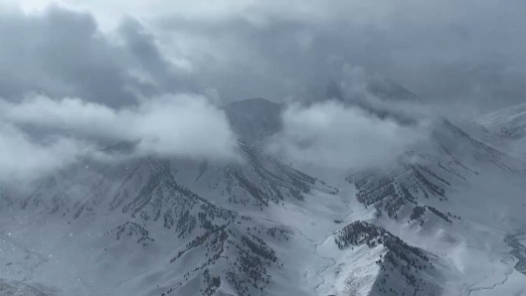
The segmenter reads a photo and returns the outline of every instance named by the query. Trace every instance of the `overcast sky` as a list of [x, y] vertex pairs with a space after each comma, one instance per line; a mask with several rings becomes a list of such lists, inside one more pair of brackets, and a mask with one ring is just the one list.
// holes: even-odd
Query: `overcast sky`
[[526, 2], [519, 0], [500, 1], [486, 0], [395, 1], [385, 0], [320, 0], [298, 1], [226, 0], [218, 1], [196, 0], [135, 0], [63, 0], [50, 9], [48, 0], [1, 0], [0, 30], [0, 73], [4, 78], [0, 83], [0, 96], [15, 98], [28, 91], [45, 92], [49, 95], [72, 95], [114, 106], [129, 103], [139, 95], [147, 96], [167, 92], [205, 92], [218, 96], [225, 102], [253, 97], [265, 97], [278, 101], [286, 96], [312, 92], [332, 80], [338, 80], [343, 64], [362, 67], [368, 71], [380, 73], [405, 86], [425, 99], [439, 101], [471, 101], [488, 108], [497, 107], [522, 101], [526, 92], [525, 77], [526, 27], [525, 22]]
[[[30, 170], [54, 168], [58, 158], [61, 164], [85, 154], [93, 142], [108, 139], [141, 142], [139, 152], [180, 156], [233, 157], [235, 138], [220, 107], [226, 103], [247, 98], [262, 97], [279, 102], [295, 97], [320, 95], [330, 81], [345, 82], [345, 69], [359, 69], [364, 72], [382, 75], [412, 91], [425, 101], [444, 106], [461, 106], [474, 112], [483, 111], [523, 102], [526, 95], [526, 32], [526, 1], [458, 0], [423, 1], [417, 0], [291, 0], [287, 1], [235, 0], [210, 1], [206, 0], [61, 0], [0, 0], [0, 148], [15, 154], [19, 147], [40, 153], [46, 162], [29, 166]], [[293, 107], [285, 113], [283, 141], [274, 148], [302, 156], [287, 144], [292, 139], [321, 139], [340, 150], [326, 152], [333, 155], [345, 150], [376, 146], [385, 148], [370, 157], [375, 158], [387, 151], [400, 150], [423, 136], [420, 130], [408, 130], [389, 121], [380, 122], [355, 110], [343, 109], [338, 104], [322, 103], [308, 109]], [[25, 153], [0, 161], [4, 167], [19, 168]], [[363, 139], [362, 146], [338, 146], [350, 137]], [[362, 128], [338, 135], [338, 125], [356, 125]], [[34, 128], [46, 130], [53, 138], [35, 137]], [[306, 157], [328, 147], [312, 145], [314, 150], [303, 152]], [[407, 142], [393, 142], [392, 133], [403, 134]], [[366, 134], [372, 126], [376, 138]]]

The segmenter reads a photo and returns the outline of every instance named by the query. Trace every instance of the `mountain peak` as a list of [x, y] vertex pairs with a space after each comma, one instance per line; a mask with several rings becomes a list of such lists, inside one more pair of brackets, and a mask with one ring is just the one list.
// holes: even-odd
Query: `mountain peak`
[[284, 108], [283, 104], [276, 103], [262, 98], [254, 98], [228, 104], [224, 108], [226, 115], [233, 130], [241, 140], [251, 144], [261, 144], [262, 141], [272, 135], [278, 132], [282, 129], [282, 121], [281, 114]]
[[412, 101], [418, 101], [422, 100], [415, 94], [403, 86], [383, 76], [379, 75], [373, 75], [367, 85], [367, 90], [373, 95], [379, 98], [387, 100]]
[[264, 98], [258, 97], [254, 97], [256, 98], [252, 98], [238, 101], [232, 102], [224, 106], [225, 109], [247, 108], [256, 107], [260, 107], [264, 106], [265, 107], [272, 108], [282, 105]]

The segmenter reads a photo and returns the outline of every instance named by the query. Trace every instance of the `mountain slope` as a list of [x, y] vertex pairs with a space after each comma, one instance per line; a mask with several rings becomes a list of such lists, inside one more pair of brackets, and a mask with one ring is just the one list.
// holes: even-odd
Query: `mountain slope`
[[[0, 249], [13, 249], [12, 253], [3, 253], [2, 257], [10, 261], [24, 261], [23, 256], [36, 262], [15, 267], [9, 264], [3, 267], [10, 281], [24, 281], [49, 282], [64, 294], [89, 295], [128, 295], [133, 291], [141, 291], [139, 295], [255, 295], [278, 284], [285, 275], [283, 270], [295, 267], [284, 267], [287, 258], [281, 249], [293, 243], [296, 231], [280, 221], [285, 207], [297, 208], [320, 196], [336, 197], [336, 190], [263, 154], [256, 148], [239, 143], [241, 162], [217, 163], [179, 159], [135, 159], [124, 163], [106, 164], [91, 162], [68, 168], [39, 182], [35, 190], [26, 196], [18, 196], [15, 189], [8, 190], [12, 203], [3, 207], [5, 219], [2, 237], [9, 237]], [[301, 295], [301, 284], [292, 290]], [[12, 212], [16, 215], [16, 222], [10, 222]], [[75, 263], [75, 268], [67, 267], [67, 263]], [[271, 220], [272, 212], [278, 215]]]
[[[429, 141], [417, 144], [394, 162], [358, 171], [346, 178], [331, 178], [330, 184], [300, 172], [261, 152], [257, 147], [239, 142], [239, 161], [222, 162], [200, 159], [135, 158], [119, 162], [100, 162], [89, 160], [66, 168], [40, 180], [30, 188], [14, 188], [6, 184], [0, 192], [0, 273], [2, 277], [0, 295], [17, 291], [30, 295], [210, 295], [338, 295], [382, 296], [388, 295], [521, 295], [526, 291], [525, 256], [526, 165], [520, 157], [510, 155], [498, 149], [484, 137], [448, 120], [443, 120], [436, 125]], [[271, 125], [256, 121], [248, 131], [261, 127], [262, 135], [273, 134]], [[257, 100], [246, 103], [250, 106], [269, 105]], [[238, 122], [251, 122], [248, 117]]]
[[[436, 127], [431, 142], [401, 157], [397, 163], [388, 167], [381, 167], [354, 174], [347, 179], [357, 188], [357, 200], [365, 206], [374, 208], [376, 224], [385, 227], [394, 234], [438, 257], [440, 263], [438, 269], [446, 279], [441, 285], [444, 295], [494, 295], [492, 289], [500, 287], [509, 293], [520, 292], [524, 285], [511, 284], [507, 286], [498, 283], [508, 279], [511, 274], [520, 278], [522, 257], [519, 244], [509, 239], [510, 234], [520, 233], [526, 224], [523, 214], [526, 202], [522, 193], [526, 188], [525, 164], [522, 160], [509, 156], [474, 138], [448, 120]], [[439, 277], [435, 277], [435, 284], [440, 284]]]
[[503, 136], [516, 139], [526, 136], [526, 103], [521, 105], [515, 106], [507, 108], [494, 112], [488, 114], [482, 117], [479, 122], [487, 128]]

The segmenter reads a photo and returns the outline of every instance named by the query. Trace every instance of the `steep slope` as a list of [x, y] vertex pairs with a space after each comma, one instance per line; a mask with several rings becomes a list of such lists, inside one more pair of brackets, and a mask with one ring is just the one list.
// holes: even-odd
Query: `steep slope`
[[[179, 159], [136, 159], [124, 163], [106, 164], [91, 162], [68, 168], [39, 182], [35, 190], [26, 196], [17, 196], [17, 190], [8, 190], [10, 204], [4, 204], [3, 242], [1, 250], [14, 250], [0, 254], [7, 262], [23, 262], [20, 266], [7, 265], [1, 268], [11, 283], [22, 282], [47, 283], [66, 294], [90, 295], [164, 295], [281, 295], [278, 287], [294, 266], [283, 266], [288, 259], [282, 251], [289, 245], [305, 240], [291, 226], [283, 223], [283, 212], [285, 207], [295, 208], [307, 206], [312, 198], [336, 196], [336, 190], [263, 154], [255, 148], [240, 143], [241, 162], [217, 163]], [[286, 288], [302, 296], [302, 285], [298, 283], [295, 287]]]
[[526, 104], [519, 105], [507, 108], [487, 114], [479, 118], [472, 119], [473, 121], [479, 128], [481, 134], [491, 143], [497, 147], [501, 148], [518, 157], [524, 158], [526, 155]]
[[400, 213], [404, 217], [411, 215], [411, 219], [415, 220], [426, 213], [432, 214], [449, 223], [451, 215], [446, 215], [438, 210], [431, 206], [421, 207], [417, 205], [421, 202], [439, 204], [448, 200], [447, 192], [458, 184], [467, 182], [470, 177], [478, 175], [480, 170], [490, 169], [496, 169], [504, 173], [523, 174], [526, 169], [525, 162], [507, 155], [475, 139], [449, 121], [445, 119], [434, 131], [432, 141], [423, 147], [418, 147], [399, 158], [396, 164], [387, 167], [375, 168], [357, 173], [346, 179], [358, 188], [357, 199], [366, 206], [375, 206], [378, 215], [386, 214], [389, 218], [398, 219]]
[[434, 283], [440, 285], [444, 295], [493, 295], [492, 289], [498, 287], [509, 293], [520, 291], [525, 286], [512, 281], [506, 286], [507, 280], [511, 275], [521, 278], [522, 253], [520, 244], [510, 236], [520, 232], [526, 225], [523, 213], [526, 202], [522, 193], [526, 188], [525, 163], [521, 160], [507, 155], [476, 139], [449, 121], [445, 121], [436, 128], [431, 142], [412, 151], [401, 157], [398, 162], [387, 167], [381, 167], [354, 174], [346, 179], [356, 187], [358, 201], [367, 207], [373, 207], [375, 214], [374, 223], [385, 228], [414, 246], [424, 249], [438, 258], [437, 270], [446, 278], [442, 283], [439, 276], [434, 276]]
[[433, 255], [418, 248], [410, 246], [402, 240], [380, 227], [361, 221], [355, 221], [335, 233], [335, 242], [340, 250], [352, 249], [366, 246], [370, 249], [380, 249], [381, 253], [378, 260], [374, 262], [378, 267], [379, 271], [371, 285], [369, 295], [440, 295], [442, 291], [439, 285], [441, 282], [441, 276], [436, 270], [432, 260], [436, 260]]
[[503, 136], [516, 139], [526, 136], [526, 103], [521, 105], [515, 106], [503, 109], [498, 111], [492, 112], [484, 116], [477, 121], [490, 130]]
[[367, 86], [367, 90], [372, 94], [382, 99], [386, 100], [403, 101], [412, 102], [416, 102], [421, 100], [418, 96], [403, 86], [387, 78], [377, 74], [371, 77], [368, 82]]

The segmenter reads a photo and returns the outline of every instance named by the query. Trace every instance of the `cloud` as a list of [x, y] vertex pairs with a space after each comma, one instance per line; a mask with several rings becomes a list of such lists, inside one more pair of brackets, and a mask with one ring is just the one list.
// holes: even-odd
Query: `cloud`
[[392, 161], [413, 146], [426, 139], [429, 134], [425, 123], [415, 126], [404, 126], [391, 119], [381, 119], [355, 106], [346, 106], [336, 101], [327, 101], [308, 106], [292, 105], [283, 113], [284, 130], [272, 139], [268, 147], [270, 151], [298, 163], [306, 164], [317, 169], [330, 169], [343, 171], [377, 165]]
[[89, 144], [65, 137], [50, 139], [46, 142], [39, 143], [34, 141], [20, 130], [13, 126], [4, 122], [0, 122], [0, 182], [16, 182], [26, 180], [32, 180], [60, 168], [75, 162], [83, 155], [89, 153], [90, 148]]
[[327, 83], [338, 78], [343, 64], [347, 63], [360, 66], [370, 72], [383, 74], [428, 100], [446, 103], [477, 103], [480, 107], [489, 108], [520, 102], [526, 94], [526, 87], [522, 82], [526, 76], [525, 42], [519, 37], [526, 34], [522, 11], [526, 8], [523, 1], [513, 0], [504, 5], [493, 0], [443, 1], [425, 1], [410, 0], [399, 3], [386, 0], [295, 1], [286, 3], [260, 0], [247, 1], [231, 0], [211, 4], [206, 0], [142, 1], [62, 0], [60, 6], [42, 7], [53, 1], [2, 0], [35, 12], [3, 11], [0, 16], [0, 72], [4, 78], [0, 83], [0, 95], [14, 100], [27, 91], [35, 91], [55, 97], [73, 96], [113, 106], [133, 104], [137, 97], [176, 93], [215, 91], [224, 102], [256, 97], [264, 97], [278, 101], [287, 96], [318, 96]]
[[103, 155], [107, 145], [120, 142], [135, 143], [135, 148], [131, 156], [136, 157], [151, 156], [174, 157], [221, 160], [236, 160], [236, 142], [223, 111], [211, 104], [206, 98], [194, 95], [179, 95], [177, 96], [164, 96], [142, 101], [139, 105], [125, 108], [113, 109], [101, 104], [83, 101], [77, 98], [67, 98], [55, 100], [42, 96], [32, 96], [18, 103], [9, 102], [5, 100], [0, 101], [0, 136], [2, 148], [0, 178], [12, 175], [21, 176], [25, 173], [49, 171], [72, 163], [82, 157], [98, 154], [109, 158], [112, 155]]
[[[525, 41], [518, 37], [526, 34], [523, 12], [526, 7], [524, 1], [512, 0], [504, 4], [492, 0], [442, 1], [337, 0], [329, 2], [323, 0], [282, 2], [255, 0], [250, 1], [230, 0], [211, 4], [206, 0], [146, 1], [63, 0], [59, 1], [0, 0], [0, 93], [4, 113], [12, 117], [1, 121], [24, 134], [29, 143], [38, 143], [49, 134], [64, 136], [73, 141], [77, 139], [106, 143], [111, 139], [139, 141], [137, 149], [145, 154], [171, 151], [172, 144], [162, 127], [173, 124], [163, 107], [203, 113], [202, 121], [192, 121], [184, 112], [176, 114], [199, 129], [208, 129], [206, 118], [221, 122], [213, 107], [201, 99], [189, 106], [171, 101], [188, 93], [212, 94], [217, 104], [255, 97], [264, 97], [278, 102], [287, 97], [323, 98], [326, 85], [332, 81], [339, 81], [345, 64], [357, 65], [369, 73], [380, 73], [403, 85], [426, 100], [446, 106], [447, 111], [473, 109], [461, 105], [475, 103], [487, 108], [518, 102], [526, 96], [526, 74]], [[412, 143], [420, 129], [402, 125], [387, 118], [381, 121], [365, 112], [346, 107], [339, 111], [330, 103], [319, 103], [308, 107], [292, 107], [287, 114], [289, 123], [280, 149], [306, 156], [307, 150], [296, 142], [311, 142], [312, 151], [323, 148], [323, 141], [344, 145], [341, 152], [347, 148], [359, 154], [375, 151], [356, 150], [342, 139], [363, 136], [362, 142], [375, 144], [373, 135], [382, 135], [387, 148], [392, 139], [380, 132], [384, 130], [401, 133], [402, 143]], [[355, 83], [341, 88], [357, 97], [363, 94], [367, 107], [406, 114], [410, 104], [379, 101], [364, 92], [363, 73], [354, 68], [343, 74], [352, 76]], [[329, 117], [326, 125], [312, 126], [313, 131], [302, 134], [296, 128], [311, 116], [315, 118]], [[371, 125], [374, 129], [369, 140], [360, 128], [345, 132], [335, 126], [351, 123], [358, 127]], [[221, 151], [228, 151], [228, 128], [220, 128], [217, 141]], [[198, 138], [178, 126], [173, 128], [190, 143], [205, 143], [205, 137]], [[185, 147], [178, 141], [177, 151], [185, 155], [194, 145]], [[316, 135], [333, 126], [340, 134]], [[201, 148], [194, 154], [209, 155], [209, 148]], [[55, 101], [47, 98], [69, 98]], [[342, 115], [339, 120], [331, 115]], [[40, 118], [47, 112], [49, 118]]]
[[17, 10], [0, 10], [0, 41], [3, 45], [0, 49], [0, 97], [13, 101], [19, 100], [28, 93], [35, 92], [54, 97], [80, 97], [88, 101], [100, 103], [113, 107], [132, 105], [141, 97], [147, 97], [169, 93], [183, 93], [197, 90], [193, 82], [187, 79], [188, 67], [181, 59], [178, 65], [164, 56], [158, 43], [150, 32], [136, 20], [130, 17], [121, 20], [119, 27], [111, 33], [100, 32], [96, 19], [89, 13], [69, 10], [56, 5], [52, 5], [41, 12], [33, 14], [26, 14]]
[[425, 99], [447, 103], [458, 101], [490, 107], [519, 102], [526, 94], [526, 87], [520, 83], [526, 76], [526, 60], [523, 54], [526, 44], [519, 36], [526, 34], [526, 26], [521, 12], [526, 8], [523, 1], [511, 1], [504, 5], [496, 1], [487, 0], [451, 1], [410, 1], [396, 2], [383, 0], [361, 1], [342, 1], [279, 2], [251, 1], [247, 6], [239, 5], [230, 14], [218, 13], [221, 17], [196, 17], [186, 18], [176, 13], [171, 15], [162, 14], [158, 22], [159, 32], [163, 39], [180, 54], [192, 62], [206, 82], [218, 88], [222, 97], [238, 99], [255, 96], [279, 98], [289, 94], [310, 95], [329, 81], [337, 79], [344, 62], [360, 66], [371, 72], [378, 72], [406, 86]]
[[[110, 157], [103, 148], [118, 142], [135, 143], [134, 155], [138, 157], [154, 155], [170, 157], [235, 159], [236, 142], [224, 114], [204, 97], [187, 93], [208, 93], [219, 102], [219, 94], [213, 88], [201, 87], [192, 72], [192, 65], [183, 59], [167, 55], [154, 33], [132, 16], [119, 19], [117, 27], [109, 32], [101, 31], [97, 19], [88, 11], [76, 10], [53, 4], [34, 12], [26, 13], [18, 9], [0, 7], [0, 43], [4, 44], [0, 50], [0, 119], [2, 144], [5, 150], [1, 162], [5, 164], [1, 169], [0, 178], [31, 178], [75, 162], [85, 157]], [[27, 153], [37, 157], [24, 157]]]

